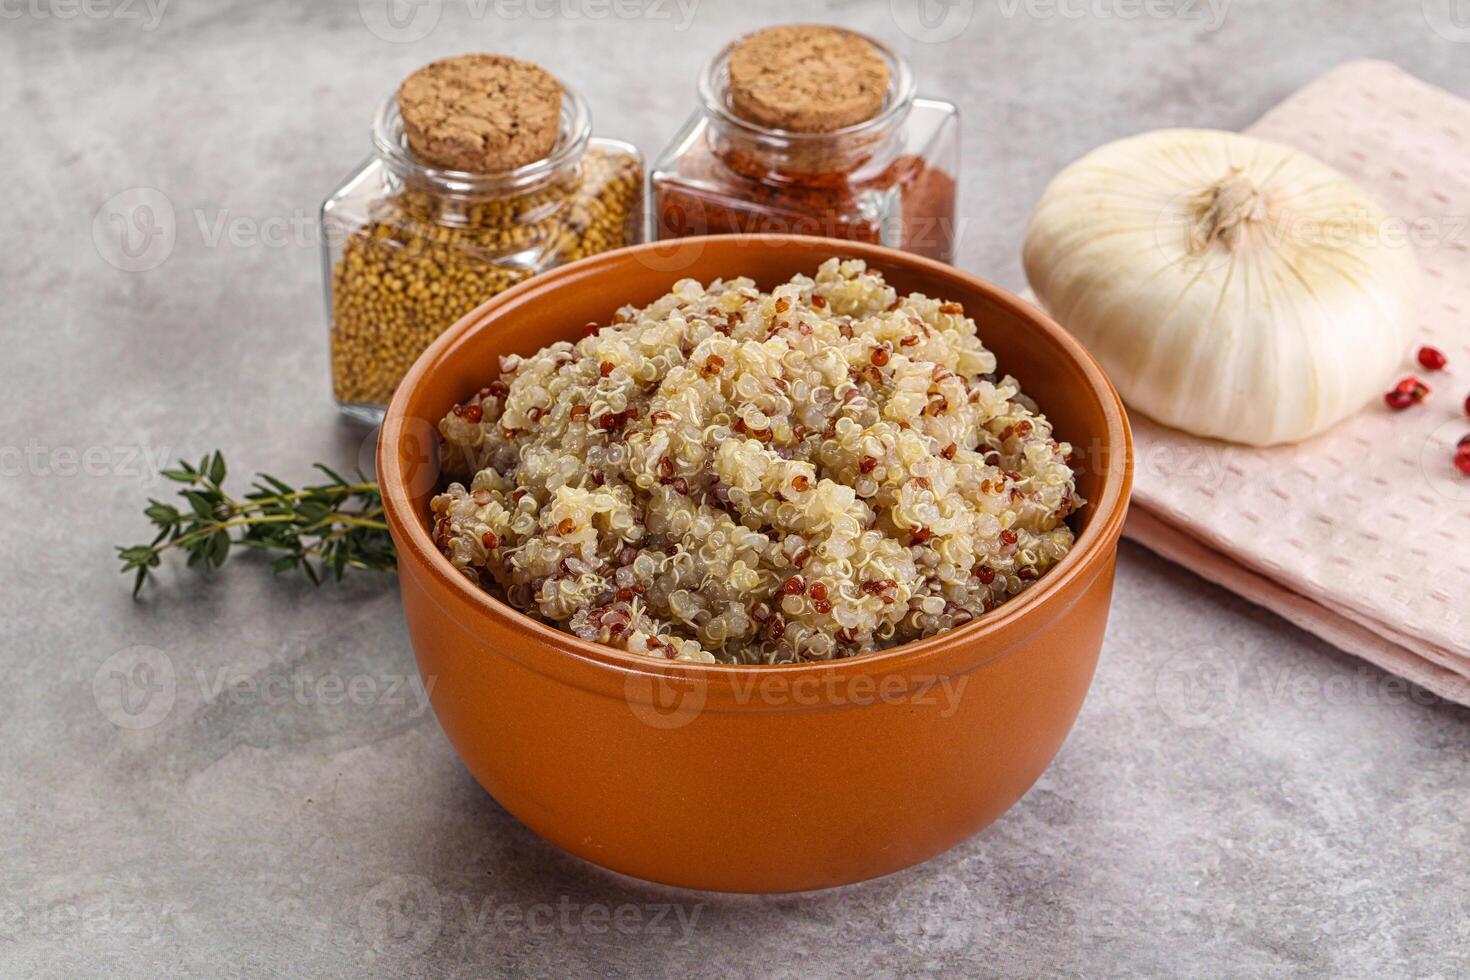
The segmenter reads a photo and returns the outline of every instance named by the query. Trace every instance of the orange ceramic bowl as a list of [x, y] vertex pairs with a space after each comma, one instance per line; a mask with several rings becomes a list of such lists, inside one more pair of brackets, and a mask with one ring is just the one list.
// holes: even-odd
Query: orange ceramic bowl
[[[1116, 553], [1131, 481], [1131, 440], [1122, 405], [1100, 368], [1075, 340], [1035, 308], [977, 277], [940, 263], [876, 246], [797, 236], [727, 236], [636, 246], [549, 271], [491, 300], [454, 325], [422, 355], [397, 390], [386, 416], [378, 451], [379, 478], [394, 542], [410, 639], [440, 723], [465, 764], [497, 801], [534, 831], [575, 855], [631, 876], [692, 888], [747, 892], [786, 892], [835, 886], [894, 872], [942, 852], [987, 826], [1023, 795], [1049, 764], [1075, 720], [1094, 672], [1108, 616]], [[680, 278], [751, 277], [768, 289], [834, 255], [861, 257], [898, 288], [963, 303], [1004, 372], [1015, 374], [1079, 454], [1085, 508], [1073, 518], [1079, 539], [1072, 552], [1023, 595], [960, 629], [865, 657], [825, 663], [755, 667], [677, 664], [590, 644], [527, 617], [466, 581], [437, 550], [428, 532], [427, 505], [438, 484], [432, 426], [455, 404], [494, 379], [502, 353], [529, 354], [554, 341], [578, 338], [587, 322], [606, 322], [621, 304], [652, 302]]]

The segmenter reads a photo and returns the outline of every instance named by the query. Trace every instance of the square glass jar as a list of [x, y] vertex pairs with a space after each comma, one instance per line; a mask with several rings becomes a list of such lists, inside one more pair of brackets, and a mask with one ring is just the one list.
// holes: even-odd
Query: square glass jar
[[374, 152], [335, 189], [321, 207], [323, 278], [330, 343], [333, 396], [345, 415], [374, 424], [380, 420], [393, 390], [417, 357], [441, 332], [484, 301], [541, 271], [644, 239], [643, 158], [629, 142], [591, 137], [591, 117], [584, 100], [564, 85], [558, 140], [548, 157], [504, 173], [480, 174], [435, 169], [417, 162], [408, 148], [395, 97], [385, 101], [376, 114], [373, 130]]
[[651, 170], [654, 236], [661, 240], [693, 235], [768, 232], [818, 235], [880, 244], [949, 262], [954, 255], [959, 157], [959, 112], [951, 102], [916, 97], [914, 76], [906, 61], [884, 44], [868, 39], [889, 66], [889, 88], [882, 107], [872, 119], [830, 132], [812, 133], [772, 129], [736, 116], [729, 97], [729, 58], [738, 41], [724, 49], [707, 66], [699, 82], [700, 106], [656, 160]]

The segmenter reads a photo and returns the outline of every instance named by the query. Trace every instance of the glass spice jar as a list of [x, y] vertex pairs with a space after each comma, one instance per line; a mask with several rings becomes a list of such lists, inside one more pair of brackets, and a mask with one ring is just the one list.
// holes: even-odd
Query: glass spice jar
[[426, 166], [411, 152], [396, 97], [389, 97], [378, 110], [373, 123], [374, 152], [325, 201], [321, 209], [323, 273], [330, 343], [333, 396], [347, 416], [376, 425], [395, 387], [420, 353], [445, 329], [487, 299], [546, 269], [644, 239], [643, 159], [635, 147], [623, 141], [591, 137], [591, 117], [585, 101], [564, 84], [555, 145], [546, 157], [504, 172], [475, 173]]
[[707, 66], [698, 83], [700, 106], [655, 162], [651, 171], [655, 236], [662, 240], [702, 234], [779, 232], [825, 236], [882, 244], [948, 262], [953, 260], [956, 216], [956, 178], [959, 162], [958, 108], [949, 102], [915, 97], [915, 78], [906, 60], [882, 43], [863, 37], [888, 65], [888, 85], [880, 108], [870, 118], [822, 133], [772, 128], [741, 116], [731, 95], [730, 56], [748, 38], [742, 38], [723, 49]]

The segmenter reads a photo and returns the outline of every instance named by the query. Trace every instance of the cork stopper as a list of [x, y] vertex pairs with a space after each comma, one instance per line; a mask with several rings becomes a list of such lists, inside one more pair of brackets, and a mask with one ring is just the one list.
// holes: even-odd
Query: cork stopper
[[872, 119], [882, 108], [889, 84], [888, 64], [873, 44], [859, 34], [821, 25], [785, 25], [763, 29], [746, 36], [733, 47], [728, 60], [730, 105], [735, 114], [747, 121], [770, 128], [807, 133], [829, 132]]
[[558, 138], [562, 90], [557, 78], [532, 63], [494, 54], [473, 54], [438, 60], [416, 71], [403, 82], [396, 99], [411, 152], [423, 164], [436, 168], [484, 174], [507, 171], [549, 156]]

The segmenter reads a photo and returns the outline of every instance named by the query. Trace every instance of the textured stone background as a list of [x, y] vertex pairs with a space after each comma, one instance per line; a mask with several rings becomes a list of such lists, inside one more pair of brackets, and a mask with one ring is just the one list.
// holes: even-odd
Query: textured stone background
[[[424, 5], [401, 31], [386, 26], [382, 0], [340, 3], [156, 1], [0, 2], [0, 154], [6, 219], [0, 287], [4, 568], [0, 601], [0, 975], [468, 975], [544, 973], [787, 975], [945, 970], [975, 974], [1454, 974], [1466, 968], [1470, 712], [1440, 705], [1133, 546], [1124, 546], [1110, 636], [1094, 689], [1070, 740], [1034, 790], [990, 830], [921, 868], [847, 890], [801, 897], [731, 898], [670, 891], [609, 875], [546, 846], [504, 813], [463, 771], [421, 700], [389, 686], [415, 676], [393, 582], [361, 580], [315, 592], [242, 562], [209, 582], [168, 570], [143, 604], [130, 602], [110, 546], [142, 537], [141, 499], [167, 491], [144, 463], [223, 446], [239, 470], [261, 468], [300, 478], [316, 457], [352, 466], [365, 434], [338, 420], [330, 403], [312, 217], [321, 198], [366, 151], [370, 111], [407, 71], [434, 57], [484, 48], [548, 64], [591, 97], [599, 129], [656, 152], [692, 108], [695, 75], [710, 52], [742, 30], [797, 17], [835, 21], [890, 38], [915, 61], [925, 91], [949, 95], [965, 112], [963, 266], [1018, 288], [1022, 223], [1049, 174], [1109, 138], [1166, 125], [1242, 126], [1321, 71], [1352, 57], [1382, 57], [1470, 97], [1470, 8], [1459, 0], [1273, 2], [1156, 0], [1137, 17], [1130, 0], [922, 0], [945, 44], [920, 40], [915, 0], [791, 4], [703, 0], [692, 9], [629, 0], [610, 18], [598, 0]], [[167, 262], [128, 273], [101, 258], [134, 192], [172, 205], [178, 234]], [[117, 726], [118, 669], [173, 669], [174, 699], [149, 702], [144, 730]], [[278, 685], [292, 678], [363, 685], [347, 703], [327, 685], [298, 696]], [[241, 677], [265, 685], [231, 696], [216, 685]]]

